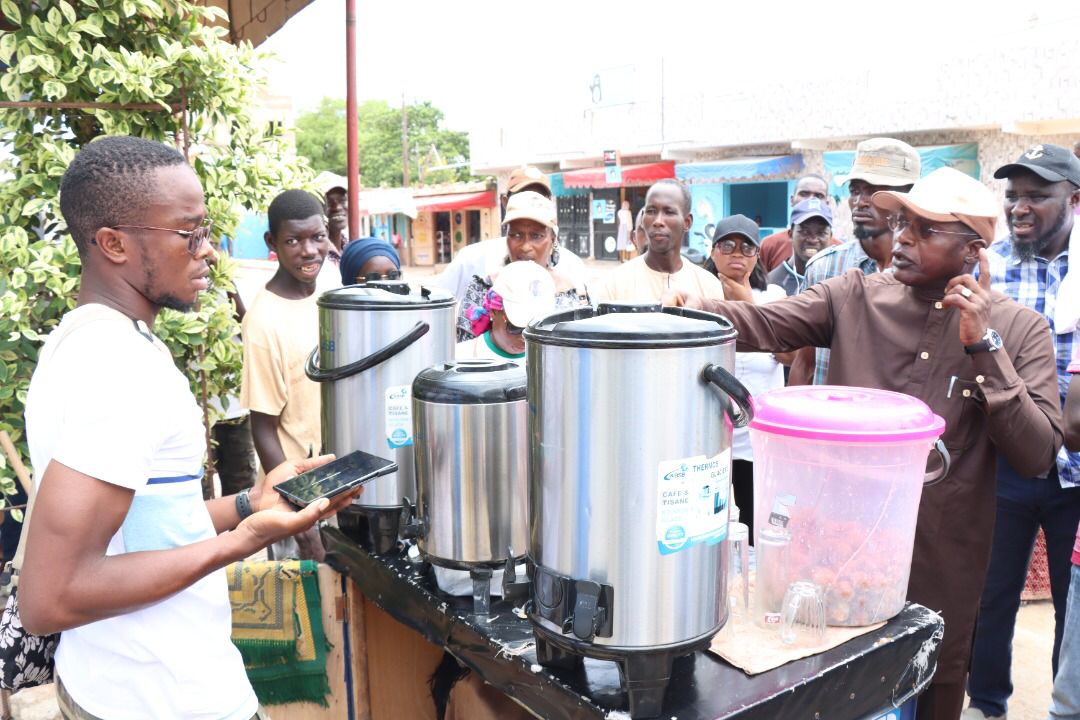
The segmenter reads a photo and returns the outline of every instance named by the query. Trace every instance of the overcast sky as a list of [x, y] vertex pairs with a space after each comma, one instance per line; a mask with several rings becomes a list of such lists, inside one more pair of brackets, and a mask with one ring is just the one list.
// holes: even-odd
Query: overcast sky
[[[498, 0], [358, 0], [358, 82], [361, 99], [429, 100], [445, 111], [449, 128], [464, 130], [512, 121], [514, 113], [543, 113], [546, 105], [587, 97], [589, 80], [597, 70], [667, 57], [703, 59], [701, 82], [721, 85], [731, 72], [751, 79], [755, 73], [789, 70], [793, 79], [802, 73], [827, 73], [843, 64], [902, 63], [909, 54], [944, 48], [960, 53], [977, 45], [999, 46], [1007, 53], [1011, 33], [1043, 24], [1080, 23], [1080, 0], [917, 0], [826, 4], [772, 0], [664, 0], [660, 2], [589, 0], [549, 0], [509, 3]], [[315, 0], [261, 46], [279, 57], [269, 68], [272, 94], [291, 95], [298, 113], [315, 106], [323, 96], [345, 97], [344, 0]]]

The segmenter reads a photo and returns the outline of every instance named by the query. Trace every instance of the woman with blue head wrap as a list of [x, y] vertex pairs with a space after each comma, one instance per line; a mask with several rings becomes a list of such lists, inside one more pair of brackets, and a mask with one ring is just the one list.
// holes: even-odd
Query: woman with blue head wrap
[[375, 274], [381, 277], [395, 278], [400, 276], [400, 260], [396, 249], [388, 242], [372, 237], [353, 240], [345, 246], [340, 263], [342, 285], [350, 285], [363, 282], [369, 274]]

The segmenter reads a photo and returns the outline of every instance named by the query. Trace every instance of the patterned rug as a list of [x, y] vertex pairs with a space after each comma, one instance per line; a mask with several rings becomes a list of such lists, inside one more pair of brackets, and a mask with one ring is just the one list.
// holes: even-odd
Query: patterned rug
[[326, 673], [326, 657], [328, 646], [323, 629], [321, 602], [318, 586], [317, 565], [314, 561], [260, 561], [235, 563], [227, 567], [233, 622], [232, 640], [243, 657], [248, 676], [260, 702], [265, 705], [312, 701], [326, 708], [330, 690]]

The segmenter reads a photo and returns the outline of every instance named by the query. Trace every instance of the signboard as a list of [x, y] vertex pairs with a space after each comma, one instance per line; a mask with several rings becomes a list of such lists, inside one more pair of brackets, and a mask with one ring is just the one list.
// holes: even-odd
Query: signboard
[[616, 202], [604, 199], [593, 199], [591, 205], [591, 214], [594, 221], [606, 224], [614, 224], [616, 220]]
[[618, 150], [604, 150], [603, 155], [605, 174], [605, 182], [610, 185], [618, 185], [622, 183], [621, 168], [621, 159]]

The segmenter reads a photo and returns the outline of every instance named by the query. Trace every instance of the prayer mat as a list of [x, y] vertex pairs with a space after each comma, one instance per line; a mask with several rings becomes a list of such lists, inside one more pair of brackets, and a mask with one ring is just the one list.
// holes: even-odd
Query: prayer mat
[[312, 561], [263, 561], [235, 563], [227, 568], [233, 623], [232, 639], [243, 658], [248, 677], [260, 702], [265, 705], [299, 702], [313, 702], [327, 708], [327, 696], [330, 691], [326, 670], [327, 643], [324, 632], [316, 563]]

